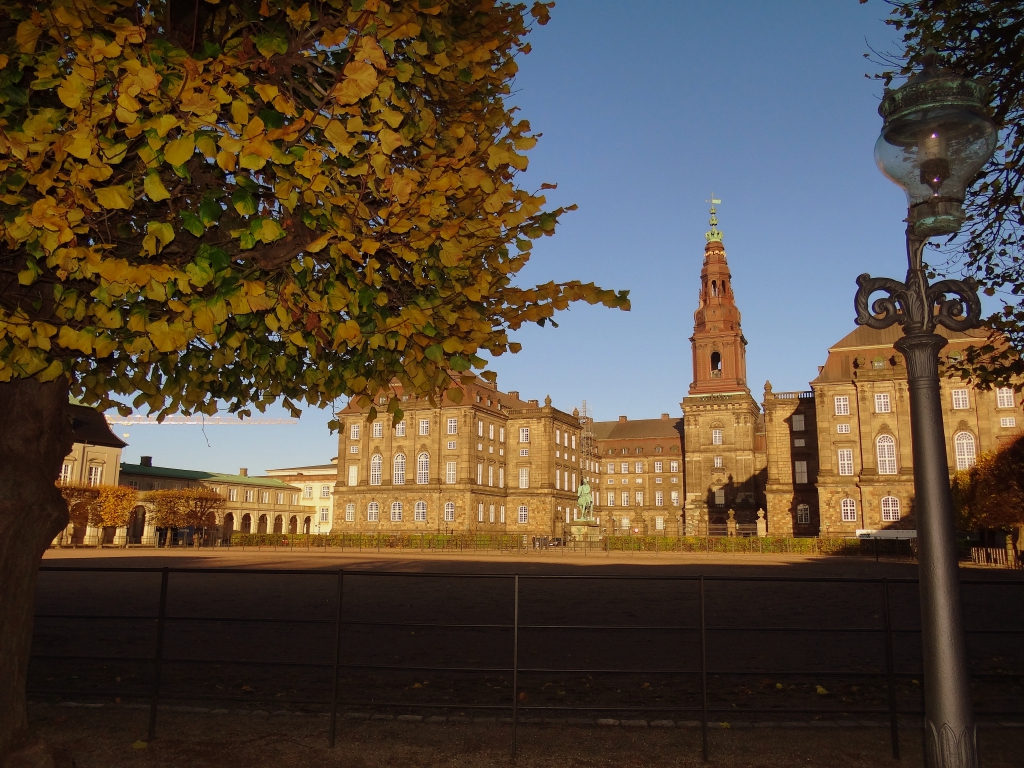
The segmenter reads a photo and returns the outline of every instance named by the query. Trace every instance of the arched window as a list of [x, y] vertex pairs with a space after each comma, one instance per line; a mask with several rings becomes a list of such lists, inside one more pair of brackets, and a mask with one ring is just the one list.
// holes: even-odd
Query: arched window
[[885, 363], [884, 358], [879, 356], [872, 360], [872, 368], [877, 370], [881, 370], [885, 368]]
[[455, 519], [455, 507], [454, 503], [449, 501], [445, 503], [444, 508], [444, 520], [447, 522], [453, 522]]
[[843, 522], [857, 522], [857, 514], [856, 501], [849, 498], [845, 498], [841, 500], [841, 513]]
[[429, 454], [425, 452], [418, 454], [417, 461], [417, 484], [429, 484], [430, 463]]
[[882, 497], [880, 504], [882, 520], [884, 522], [895, 522], [900, 520], [900, 503], [898, 498], [890, 496]]
[[414, 520], [417, 522], [425, 522], [427, 518], [427, 506], [425, 501], [417, 501], [414, 506]]
[[797, 504], [797, 524], [810, 524], [810, 507], [806, 504]]
[[382, 467], [383, 459], [381, 454], [374, 454], [371, 459], [370, 468], [370, 485], [381, 485], [382, 481]]
[[722, 363], [721, 354], [717, 351], [711, 353], [710, 362], [711, 360], [711, 371], [712, 377], [721, 377], [722, 373]]
[[876, 441], [876, 449], [879, 474], [897, 474], [897, 468], [895, 440], [891, 435], [880, 435]]
[[974, 436], [968, 432], [960, 432], [955, 435], [954, 440], [956, 467], [957, 470], [967, 470], [975, 464], [976, 456], [976, 445]]
[[406, 458], [403, 454], [399, 453], [394, 457], [393, 464], [393, 484], [405, 484]]
[[528, 523], [528, 510], [527, 506], [523, 505], [518, 507], [518, 521], [520, 524], [524, 524]]
[[391, 508], [391, 522], [401, 522], [402, 518], [403, 506], [401, 502], [396, 501], [392, 503]]
[[368, 504], [367, 511], [367, 518], [368, 522], [375, 522], [379, 521], [379, 512], [380, 508], [378, 502], [373, 501]]
[[713, 296], [717, 296], [718, 294], [717, 283], [715, 280], [711, 280], [711, 295]]

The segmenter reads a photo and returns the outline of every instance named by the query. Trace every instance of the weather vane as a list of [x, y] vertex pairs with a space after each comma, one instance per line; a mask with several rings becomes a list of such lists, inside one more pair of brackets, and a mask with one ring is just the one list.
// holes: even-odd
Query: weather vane
[[705, 237], [709, 243], [714, 241], [721, 242], [722, 238], [722, 233], [718, 228], [717, 210], [715, 206], [721, 204], [721, 199], [716, 199], [712, 191], [711, 198], [705, 202], [710, 203], [710, 223], [711, 229], [706, 233]]

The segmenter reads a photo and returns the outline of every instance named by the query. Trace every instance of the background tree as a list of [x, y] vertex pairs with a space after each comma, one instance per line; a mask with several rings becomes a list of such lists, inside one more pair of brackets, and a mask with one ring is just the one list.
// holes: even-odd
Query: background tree
[[152, 519], [154, 526], [162, 528], [187, 528], [206, 529], [215, 526], [217, 513], [224, 508], [225, 500], [218, 494], [203, 487], [195, 487], [186, 489], [153, 491], [146, 494], [145, 500], [152, 505]]
[[93, 508], [94, 512], [90, 522], [95, 527], [122, 527], [127, 526], [132, 512], [138, 503], [138, 494], [135, 489], [124, 486], [107, 486], [98, 486], [98, 497]]
[[969, 217], [965, 230], [948, 243], [952, 264], [978, 279], [988, 295], [997, 295], [1004, 306], [985, 321], [993, 333], [988, 342], [967, 352], [961, 374], [982, 386], [1007, 385], [1021, 387], [1019, 377], [1024, 374], [1024, 361], [1019, 353], [1024, 349], [1024, 236], [1024, 135], [1024, 66], [1024, 0], [887, 0], [893, 8], [887, 23], [903, 33], [904, 57], [894, 60], [899, 68], [883, 73], [886, 83], [918, 66], [929, 46], [943, 54], [946, 66], [966, 77], [987, 79], [991, 84], [993, 118], [1001, 127], [999, 148], [969, 191], [965, 207]]
[[960, 519], [959, 526], [963, 530], [1015, 530], [1024, 525], [1024, 437], [1020, 437], [1015, 441], [1003, 446], [997, 451], [983, 454], [972, 468], [957, 472], [952, 479], [954, 505]]
[[[85, 404], [155, 412], [214, 413], [220, 405], [242, 416], [280, 400], [295, 413], [300, 402], [323, 408], [341, 395], [368, 398], [397, 379], [412, 393], [435, 396], [489, 354], [518, 351], [507, 332], [531, 322], [542, 324], [577, 299], [627, 309], [627, 296], [578, 282], [522, 287], [513, 284], [538, 237], [552, 234], [563, 209], [546, 210], [544, 197], [517, 185], [536, 137], [506, 102], [530, 21], [525, 5], [499, 0], [235, 0], [0, 0], [0, 584], [0, 763], [26, 732], [24, 688], [37, 564], [47, 544], [67, 522], [67, 507], [53, 483], [72, 442], [66, 410], [69, 390]], [[543, 24], [551, 4], [535, 3], [529, 14]]]
[[60, 484], [60, 492], [67, 505], [69, 522], [81, 527], [86, 526], [93, 515], [93, 510], [99, 497], [99, 487], [82, 484]]

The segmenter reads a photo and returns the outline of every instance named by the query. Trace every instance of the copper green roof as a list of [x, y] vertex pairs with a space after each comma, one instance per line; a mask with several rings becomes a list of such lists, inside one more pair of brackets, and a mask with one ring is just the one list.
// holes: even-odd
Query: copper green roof
[[138, 475], [142, 476], [172, 478], [176, 479], [236, 484], [293, 489], [295, 487], [275, 478], [254, 477], [172, 468], [121, 463], [121, 474]]

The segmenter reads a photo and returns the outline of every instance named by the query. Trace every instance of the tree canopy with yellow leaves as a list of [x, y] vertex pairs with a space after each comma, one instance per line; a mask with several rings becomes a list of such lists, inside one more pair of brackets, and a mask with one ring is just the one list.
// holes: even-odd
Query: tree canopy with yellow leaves
[[627, 296], [578, 281], [523, 287], [513, 283], [539, 237], [552, 234], [564, 208], [547, 208], [542, 189], [528, 192], [517, 183], [538, 136], [507, 102], [530, 24], [546, 22], [551, 3], [520, 4], [499, 0], [0, 0], [0, 584], [0, 763], [26, 731], [23, 693], [36, 567], [49, 540], [67, 523], [67, 508], [53, 483], [71, 443], [66, 407], [69, 392], [93, 407], [168, 413], [214, 413], [220, 406], [244, 415], [275, 402], [321, 407], [344, 395], [369, 399], [398, 379], [407, 392], [435, 396], [492, 355], [519, 349], [507, 334], [527, 323], [544, 323], [575, 300], [628, 309]]

